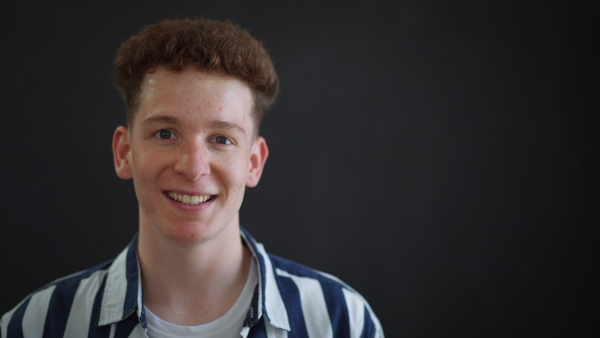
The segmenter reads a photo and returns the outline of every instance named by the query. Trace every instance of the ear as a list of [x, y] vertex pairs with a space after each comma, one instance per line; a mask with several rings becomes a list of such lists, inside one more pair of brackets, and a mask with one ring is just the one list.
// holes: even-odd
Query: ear
[[246, 185], [248, 187], [254, 187], [258, 185], [269, 151], [265, 139], [262, 137], [258, 137], [254, 142], [251, 152], [250, 159], [250, 165], [247, 178]]
[[123, 126], [118, 126], [114, 133], [112, 144], [114, 163], [117, 176], [122, 179], [128, 179], [132, 178], [131, 160], [130, 155], [130, 150], [129, 133], [127, 128]]

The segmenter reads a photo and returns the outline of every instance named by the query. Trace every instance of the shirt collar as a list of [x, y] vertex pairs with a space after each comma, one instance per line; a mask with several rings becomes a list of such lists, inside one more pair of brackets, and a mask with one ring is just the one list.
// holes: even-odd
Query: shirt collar
[[252, 301], [250, 310], [246, 319], [245, 326], [253, 326], [260, 318], [263, 313], [269, 322], [273, 326], [290, 331], [290, 327], [286, 308], [281, 294], [277, 284], [273, 266], [269, 257], [261, 243], [257, 243], [254, 239], [245, 229], [241, 228], [241, 236], [243, 241], [247, 246], [256, 261], [258, 269], [258, 284]]
[[[137, 243], [138, 235], [136, 235], [125, 249], [115, 259], [109, 269], [105, 284], [98, 325], [105, 325], [121, 321], [137, 311], [137, 315], [144, 321], [143, 312], [140, 272], [137, 256]], [[271, 261], [262, 244], [256, 242], [252, 236], [244, 229], [240, 228], [241, 239], [251, 252], [257, 264], [258, 272], [258, 282], [244, 326], [252, 326], [257, 323], [263, 314], [271, 325], [290, 332], [290, 327], [286, 308], [276, 281], [275, 273]]]
[[130, 243], [115, 259], [110, 267], [106, 278], [104, 292], [102, 300], [98, 325], [104, 325], [120, 321], [126, 318], [135, 311], [140, 309], [138, 299], [138, 293], [141, 293], [141, 288], [139, 268], [136, 251], [138, 235], [135, 235]]

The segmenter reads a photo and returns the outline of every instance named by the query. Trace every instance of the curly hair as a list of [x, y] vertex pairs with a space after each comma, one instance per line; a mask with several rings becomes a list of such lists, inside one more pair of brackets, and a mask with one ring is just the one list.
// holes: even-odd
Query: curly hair
[[115, 69], [115, 84], [123, 96], [127, 107], [127, 124], [131, 127], [139, 105], [140, 89], [145, 74], [153, 71], [160, 66], [172, 71], [178, 72], [192, 66], [199, 70], [218, 72], [242, 81], [248, 85], [254, 97], [253, 119], [255, 123], [255, 132], [258, 133], [259, 124], [276, 98], [279, 88], [279, 81], [272, 60], [262, 44], [250, 35], [250, 33], [229, 21], [221, 22], [202, 18], [193, 20], [188, 19], [166, 20], [146, 27], [138, 34], [131, 37], [120, 46], [114, 63]]

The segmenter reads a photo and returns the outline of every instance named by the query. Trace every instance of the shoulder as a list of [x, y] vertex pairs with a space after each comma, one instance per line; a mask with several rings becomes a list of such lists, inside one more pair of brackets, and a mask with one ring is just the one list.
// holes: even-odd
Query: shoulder
[[340, 336], [383, 337], [381, 326], [379, 321], [366, 300], [356, 291], [346, 283], [334, 276], [277, 256], [269, 254], [276, 280], [287, 309], [293, 312], [302, 311], [306, 327], [310, 328], [310, 321], [329, 321], [334, 338]]
[[325, 292], [333, 292], [340, 289], [345, 289], [352, 290], [348, 285], [336, 277], [332, 275], [316, 270], [290, 260], [272, 254], [268, 254], [269, 258], [271, 261], [274, 269], [277, 276], [286, 278], [290, 278], [298, 280], [303, 280], [309, 283], [318, 283], [323, 288]]
[[336, 337], [366, 337], [383, 338], [383, 332], [379, 321], [366, 300], [357, 292], [338, 278], [266, 252], [263, 245], [255, 241], [247, 231], [241, 229], [242, 238], [254, 255], [260, 267], [259, 276], [259, 295], [258, 299], [262, 298], [264, 315], [271, 326], [284, 330], [294, 332], [293, 336]]
[[81, 308], [75, 311], [82, 310], [93, 302], [105, 278], [107, 272], [112, 260], [99, 265], [56, 280], [33, 292], [0, 319], [0, 337], [20, 336], [25, 330], [42, 334], [41, 330], [55, 322], [65, 322], [76, 302]]

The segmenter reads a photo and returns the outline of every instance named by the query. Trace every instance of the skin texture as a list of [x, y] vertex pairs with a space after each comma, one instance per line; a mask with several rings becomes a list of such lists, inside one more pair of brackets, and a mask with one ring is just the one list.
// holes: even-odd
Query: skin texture
[[[263, 138], [253, 136], [254, 125], [251, 116], [253, 100], [250, 90], [245, 84], [235, 79], [190, 68], [178, 73], [159, 68], [144, 78], [138, 111], [130, 128], [118, 127], [113, 138], [113, 150], [116, 173], [121, 179], [133, 179], [139, 205], [140, 233], [138, 246], [145, 305], [164, 320], [180, 325], [197, 325], [216, 319], [227, 311], [242, 290], [248, 271], [251, 258], [239, 239], [239, 211], [246, 187], [255, 187], [258, 183], [269, 151]], [[193, 206], [182, 205], [167, 196], [168, 192], [191, 195], [211, 195], [211, 200], [204, 204]]]

